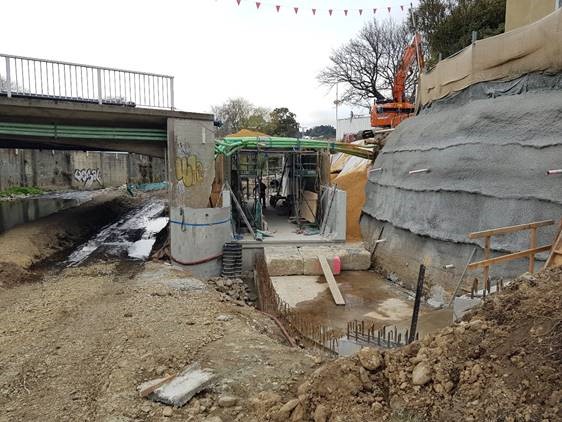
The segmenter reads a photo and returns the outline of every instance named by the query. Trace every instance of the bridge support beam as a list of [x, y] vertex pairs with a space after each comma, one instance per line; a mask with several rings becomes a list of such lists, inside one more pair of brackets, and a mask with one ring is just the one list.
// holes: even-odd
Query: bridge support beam
[[196, 277], [207, 278], [220, 275], [222, 250], [224, 243], [232, 239], [232, 232], [230, 220], [230, 206], [219, 208], [208, 208], [212, 185], [215, 176], [214, 153], [215, 143], [213, 121], [206, 121], [169, 118], [168, 123], [168, 159], [169, 175], [171, 258], [174, 263], [190, 271]]

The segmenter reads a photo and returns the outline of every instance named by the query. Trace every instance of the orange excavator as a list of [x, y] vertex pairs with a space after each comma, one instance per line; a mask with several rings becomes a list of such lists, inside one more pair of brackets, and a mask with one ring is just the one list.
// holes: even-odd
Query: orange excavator
[[416, 59], [420, 70], [424, 68], [424, 61], [423, 54], [421, 50], [421, 36], [416, 32], [411, 43], [405, 50], [402, 60], [395, 76], [392, 91], [393, 99], [380, 102], [375, 101], [371, 109], [371, 126], [374, 128], [386, 129], [395, 127], [414, 113], [415, 105], [406, 100], [405, 93], [405, 84], [410, 68]]

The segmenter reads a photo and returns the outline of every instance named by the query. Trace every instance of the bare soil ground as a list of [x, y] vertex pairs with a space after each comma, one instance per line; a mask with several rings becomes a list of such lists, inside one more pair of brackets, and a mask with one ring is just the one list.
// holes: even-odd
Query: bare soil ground
[[[301, 350], [285, 346], [276, 326], [269, 318], [249, 307], [225, 301], [222, 295], [208, 285], [162, 263], [98, 263], [57, 271], [47, 275], [43, 281], [0, 290], [0, 351], [0, 421], [102, 421], [203, 420], [242, 421], [253, 420], [254, 407], [247, 399], [265, 391], [277, 401], [288, 391], [294, 390], [301, 377], [315, 369], [319, 360]], [[209, 392], [202, 393], [183, 408], [171, 409], [139, 397], [136, 387], [142, 382], [179, 371], [194, 361], [214, 369], [219, 376], [217, 385]], [[238, 398], [236, 406], [225, 408], [218, 406], [218, 397], [225, 394]]]
[[483, 306], [466, 317], [464, 321], [401, 349], [384, 352], [366, 348], [354, 357], [337, 359], [320, 368], [293, 392], [293, 400], [275, 405], [259, 414], [260, 420], [313, 420], [317, 422], [390, 420], [395, 421], [562, 421], [561, 405], [562, 399], [562, 267], [517, 280], [501, 294], [490, 296]]

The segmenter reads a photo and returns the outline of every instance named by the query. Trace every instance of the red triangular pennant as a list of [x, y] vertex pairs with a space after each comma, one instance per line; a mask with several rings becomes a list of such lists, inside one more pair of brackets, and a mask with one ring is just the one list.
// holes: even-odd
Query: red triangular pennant
[[349, 15], [348, 14], [348, 10], [346, 8], [344, 11], [345, 16]]
[[316, 11], [316, 9], [312, 9], [312, 12], [315, 17]]
[[277, 12], [281, 11], [280, 10], [280, 7], [282, 6], [279, 5], [274, 6], [276, 7]]
[[401, 10], [404, 11], [404, 5], [400, 5]]
[[391, 13], [391, 7], [387, 7], [389, 13]]
[[242, 0], [236, 0], [238, 7], [240, 5], [241, 1]]
[[376, 14], [377, 10], [377, 8], [374, 8], [373, 10], [373, 14]]
[[259, 9], [261, 5], [261, 2], [256, 2], [256, 8]]
[[298, 7], [294, 7], [294, 10], [295, 14], [298, 14], [298, 10], [299, 8]]
[[359, 15], [361, 16], [363, 12], [363, 9], [359, 9]]
[[329, 15], [332, 16], [333, 10], [331, 9], [327, 10], [329, 11]]

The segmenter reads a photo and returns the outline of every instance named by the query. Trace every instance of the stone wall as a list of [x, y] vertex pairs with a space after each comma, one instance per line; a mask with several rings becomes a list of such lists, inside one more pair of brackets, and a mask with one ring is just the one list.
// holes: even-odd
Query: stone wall
[[135, 154], [108, 152], [93, 152], [42, 150], [0, 149], [0, 191], [15, 186], [35, 186], [49, 190], [80, 189], [97, 189], [107, 187], [121, 186], [126, 183], [148, 183], [165, 181], [165, 164], [163, 159]]

